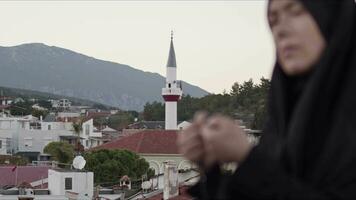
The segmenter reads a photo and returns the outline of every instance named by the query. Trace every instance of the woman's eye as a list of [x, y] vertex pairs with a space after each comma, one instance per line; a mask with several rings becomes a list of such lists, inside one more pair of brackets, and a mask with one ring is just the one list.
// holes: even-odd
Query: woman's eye
[[269, 17], [268, 22], [269, 20], [269, 24], [272, 28], [275, 24], [276, 26], [277, 20], [277, 18], [275, 17]]

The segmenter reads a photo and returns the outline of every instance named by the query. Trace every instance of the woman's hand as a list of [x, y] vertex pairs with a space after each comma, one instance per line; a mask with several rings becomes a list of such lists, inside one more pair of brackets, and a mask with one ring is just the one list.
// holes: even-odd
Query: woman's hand
[[248, 140], [247, 136], [243, 129], [239, 125], [239, 124], [232, 119], [221, 115], [210, 117], [207, 122], [202, 128], [201, 135], [203, 141], [204, 147], [204, 161], [205, 165], [209, 166], [216, 162], [236, 162], [241, 163], [247, 157], [253, 146]]
[[207, 113], [200, 112], [195, 115], [194, 120], [191, 126], [179, 134], [178, 139], [178, 147], [180, 152], [188, 159], [206, 168], [208, 168], [216, 163], [229, 162], [237, 162], [241, 163], [247, 157], [253, 146], [249, 141], [246, 134], [235, 121], [227, 117], [219, 115], [214, 116], [207, 119]]
[[206, 123], [207, 117], [207, 113], [205, 112], [197, 112], [194, 117], [194, 119], [192, 125], [187, 128], [179, 133], [177, 143], [179, 151], [182, 154], [188, 159], [196, 163], [197, 164], [201, 165], [203, 160], [204, 160], [204, 146], [203, 141], [201, 135], [202, 126]]

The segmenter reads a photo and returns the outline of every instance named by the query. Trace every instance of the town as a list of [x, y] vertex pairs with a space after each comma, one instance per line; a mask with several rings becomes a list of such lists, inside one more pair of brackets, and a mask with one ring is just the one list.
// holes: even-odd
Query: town
[[[128, 113], [117, 108], [95, 104], [91, 105], [76, 104], [65, 98], [55, 99], [42, 99], [8, 96], [2, 92], [0, 99], [1, 116], [0, 121], [0, 169], [2, 176], [0, 180], [0, 199], [96, 199], [166, 199], [171, 198], [183, 199], [188, 186], [192, 185], [199, 180], [199, 173], [197, 168], [194, 164], [183, 158], [178, 151], [176, 144], [177, 134], [191, 125], [189, 121], [178, 121], [177, 114], [177, 102], [182, 98], [183, 92], [182, 83], [176, 78], [177, 70], [172, 31], [168, 59], [166, 69], [166, 83], [162, 91], [162, 96], [165, 102], [165, 119], [161, 121], [151, 121], [141, 120], [138, 112], [130, 112], [129, 120], [122, 120], [122, 116]], [[251, 142], [257, 142], [259, 132], [245, 127], [245, 131], [251, 136]], [[119, 117], [125, 124], [115, 123], [115, 117]]]

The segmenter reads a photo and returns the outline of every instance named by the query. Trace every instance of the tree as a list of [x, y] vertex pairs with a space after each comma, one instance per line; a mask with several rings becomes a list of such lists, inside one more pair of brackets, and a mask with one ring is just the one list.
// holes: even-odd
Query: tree
[[66, 164], [71, 163], [74, 157], [74, 150], [73, 146], [66, 142], [52, 142], [48, 144], [47, 144], [44, 149], [44, 153], [50, 154], [52, 156], [52, 160], [58, 161], [60, 163], [64, 163]]
[[18, 155], [0, 155], [0, 165], [5, 165], [3, 164], [8, 165], [8, 164], [13, 165], [21, 165], [19, 166], [23, 165], [23, 166], [28, 164], [29, 162], [30, 161], [26, 158]]
[[231, 96], [237, 96], [238, 95], [240, 90], [240, 86], [238, 82], [235, 82], [232, 87], [230, 93]]
[[77, 121], [72, 124], [72, 126], [73, 130], [77, 137], [76, 140], [74, 149], [77, 153], [78, 154], [80, 152], [84, 151], [84, 148], [80, 141], [80, 134], [82, 131], [82, 127], [83, 121], [82, 119], [78, 119]]
[[145, 160], [135, 153], [127, 150], [100, 150], [96, 151], [86, 152], [84, 156], [86, 160], [86, 164], [85, 169], [94, 172], [95, 176], [95, 183], [112, 183], [114, 184], [119, 182], [120, 177], [127, 175], [132, 179], [141, 179], [142, 175], [147, 174], [148, 176], [153, 175], [153, 171], [149, 168], [149, 164]]
[[144, 116], [144, 120], [149, 121], [163, 121], [165, 117], [165, 107], [163, 103], [154, 101], [153, 103], [146, 103], [146, 106], [145, 104], [143, 114]]
[[30, 102], [26, 101], [25, 102], [13, 103], [10, 108], [10, 113], [13, 115], [23, 116], [24, 115], [30, 115], [32, 111], [32, 106], [31, 108], [32, 104]]
[[127, 127], [129, 124], [133, 123], [136, 115], [134, 114], [136, 113], [128, 112], [122, 112], [118, 113], [109, 117], [107, 121], [107, 125], [110, 127], [120, 130]]
[[38, 105], [49, 110], [52, 109], [52, 103], [48, 100], [44, 100], [42, 99], [38, 101]]
[[35, 117], [40, 118], [42, 116], [43, 119], [47, 116], [49, 112], [46, 110], [42, 110], [32, 109], [32, 111], [31, 115]]

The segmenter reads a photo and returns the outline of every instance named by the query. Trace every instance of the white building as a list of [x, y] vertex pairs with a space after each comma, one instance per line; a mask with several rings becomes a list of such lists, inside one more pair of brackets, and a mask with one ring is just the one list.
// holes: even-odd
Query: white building
[[82, 126], [82, 132], [80, 136], [81, 138], [81, 142], [84, 147], [84, 149], [87, 149], [98, 146], [102, 144], [103, 144], [102, 133], [95, 128], [93, 124], [93, 119], [89, 119], [89, 120], [83, 123]]
[[59, 112], [58, 114], [57, 112], [57, 117], [60, 118], [73, 118], [80, 117], [80, 113], [78, 112]]
[[71, 106], [71, 102], [67, 99], [61, 99], [59, 100], [51, 100], [52, 106], [52, 107], [57, 108], [64, 108], [64, 109], [72, 107]]
[[9, 97], [1, 96], [0, 99], [0, 105], [4, 105], [3, 106], [12, 104], [13, 100], [13, 98]]
[[94, 176], [93, 172], [76, 171], [61, 169], [52, 170], [54, 169], [48, 169], [48, 188], [52, 195], [59, 196], [76, 196], [76, 199], [87, 200], [91, 200], [93, 196], [94, 182]]
[[[33, 189], [33, 182], [30, 187], [26, 186], [24, 187], [14, 188], [7, 190], [0, 190], [0, 200], [65, 200], [92, 200], [94, 195], [94, 173], [90, 172], [74, 170], [62, 169], [48, 169], [48, 174], [46, 174], [45, 179], [48, 184], [48, 189]], [[124, 193], [114, 194], [113, 192], [104, 194], [100, 194], [100, 190], [97, 196], [101, 199], [103, 198], [112, 199], [124, 199]], [[23, 173], [18, 175], [23, 178]]]
[[[49, 120], [49, 121], [38, 119], [32, 116], [18, 117], [0, 117], [0, 155], [6, 155], [18, 153], [27, 157], [31, 160], [38, 160], [44, 153], [43, 151], [45, 146], [51, 142], [60, 141], [66, 141], [71, 144], [74, 144], [78, 136], [74, 132], [72, 122], [58, 122]], [[82, 127], [82, 131], [79, 136], [82, 144], [85, 149], [97, 146], [103, 143], [102, 140], [102, 133], [94, 130], [93, 120], [91, 119], [83, 123]]]
[[177, 103], [179, 99], [180, 99], [182, 95], [182, 91], [181, 82], [177, 80], [177, 69], [175, 53], [173, 43], [173, 33], [172, 31], [171, 39], [169, 55], [167, 64], [166, 69], [166, 84], [165, 88], [162, 88], [162, 97], [164, 98], [165, 102], [165, 129], [168, 130], [176, 130], [177, 128]]
[[49, 110], [45, 108], [38, 105], [39, 104], [34, 104], [32, 107], [32, 108], [37, 110], [44, 111]]
[[179, 123], [177, 127], [178, 127], [178, 130], [184, 130], [190, 126], [191, 124], [191, 123], [187, 121], [182, 121], [184, 122]]

